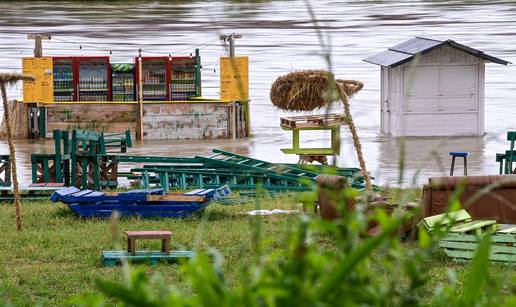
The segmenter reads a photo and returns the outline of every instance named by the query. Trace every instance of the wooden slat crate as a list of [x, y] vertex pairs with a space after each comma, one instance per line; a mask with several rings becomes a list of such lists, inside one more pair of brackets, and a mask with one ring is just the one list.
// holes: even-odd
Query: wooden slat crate
[[[479, 237], [475, 235], [457, 234], [451, 234], [444, 238], [439, 242], [439, 246], [443, 249], [447, 256], [452, 258], [456, 261], [467, 261], [472, 259], [475, 253], [479, 243]], [[516, 232], [512, 233], [507, 233], [500, 231], [491, 237], [491, 243], [489, 260], [493, 262], [500, 262], [512, 264], [516, 264]]]

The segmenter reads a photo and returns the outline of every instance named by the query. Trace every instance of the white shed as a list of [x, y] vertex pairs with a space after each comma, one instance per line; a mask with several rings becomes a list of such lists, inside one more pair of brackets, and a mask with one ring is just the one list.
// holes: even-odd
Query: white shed
[[438, 136], [461, 135], [484, 135], [484, 95], [485, 63], [490, 62], [506, 65], [510, 62], [489, 55], [451, 40], [442, 41], [424, 38], [416, 37], [395, 46], [383, 52], [367, 58], [364, 61], [381, 66], [381, 132], [397, 136]]

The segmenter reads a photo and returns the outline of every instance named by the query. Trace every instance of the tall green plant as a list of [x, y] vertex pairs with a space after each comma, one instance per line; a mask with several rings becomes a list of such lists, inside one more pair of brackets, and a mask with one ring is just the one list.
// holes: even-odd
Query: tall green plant
[[378, 236], [370, 238], [361, 237], [369, 221], [360, 209], [362, 205], [359, 199], [366, 199], [365, 195], [358, 195], [355, 190], [349, 189], [344, 192], [357, 203], [357, 210], [349, 211], [344, 199], [338, 200], [340, 218], [333, 221], [325, 221], [306, 215], [301, 216], [299, 222], [290, 235], [288, 248], [270, 253], [266, 247], [257, 249], [258, 255], [251, 265], [242, 271], [240, 283], [232, 288], [226, 284], [221, 262], [217, 260], [220, 255], [209, 256], [201, 251], [195, 259], [181, 265], [191, 291], [182, 291], [175, 285], [165, 285], [158, 275], [150, 279], [140, 270], [133, 270], [126, 284], [98, 280], [98, 286], [103, 295], [86, 298], [75, 298], [73, 303], [88, 306], [97, 306], [108, 298], [124, 306], [352, 306], [357, 305], [380, 306], [418, 306], [430, 303], [437, 306], [491, 306], [503, 304], [502, 297], [498, 295], [496, 284], [489, 283], [489, 236], [483, 238], [469, 271], [462, 293], [458, 293], [452, 280], [445, 286], [436, 288], [430, 302], [425, 301], [423, 293], [429, 288], [428, 261], [433, 256], [438, 238], [430, 234], [421, 248], [415, 246], [408, 251], [402, 247], [396, 232], [401, 224], [412, 217], [406, 213], [389, 217], [379, 209], [374, 218], [384, 230]]

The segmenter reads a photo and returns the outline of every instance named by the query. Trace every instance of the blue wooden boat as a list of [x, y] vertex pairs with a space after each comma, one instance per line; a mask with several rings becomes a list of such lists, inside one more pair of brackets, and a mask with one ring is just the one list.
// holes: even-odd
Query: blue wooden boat
[[110, 217], [115, 210], [123, 216], [160, 217], [169, 217], [180, 218], [187, 217], [205, 208], [212, 200], [216, 200], [222, 198], [231, 193], [229, 186], [223, 186], [216, 189], [197, 189], [186, 193], [176, 192], [171, 192], [165, 193], [163, 189], [153, 189], [133, 190], [125, 192], [116, 193], [104, 192], [89, 190], [80, 190], [74, 187], [68, 187], [55, 191], [51, 196], [50, 200], [53, 202], [62, 202], [68, 205], [70, 209], [82, 217]]

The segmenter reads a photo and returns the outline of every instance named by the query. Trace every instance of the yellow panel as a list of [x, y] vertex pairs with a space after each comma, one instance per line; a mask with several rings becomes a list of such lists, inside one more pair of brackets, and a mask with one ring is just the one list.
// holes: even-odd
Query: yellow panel
[[249, 96], [248, 67], [248, 57], [220, 57], [220, 90], [221, 100], [242, 101], [247, 101]]
[[48, 103], [53, 102], [53, 69], [52, 58], [23, 58], [22, 69], [24, 75], [30, 75], [34, 77], [36, 81], [23, 81], [23, 98], [24, 102], [33, 103], [39, 102]]
[[[26, 102], [32, 102], [34, 99], [34, 92], [35, 82], [31, 81], [23, 81], [23, 101]], [[23, 58], [22, 61], [22, 71], [23, 75], [33, 75], [34, 73], [34, 58]]]

